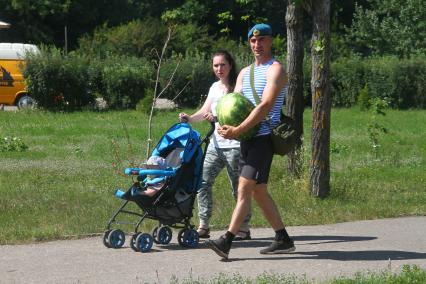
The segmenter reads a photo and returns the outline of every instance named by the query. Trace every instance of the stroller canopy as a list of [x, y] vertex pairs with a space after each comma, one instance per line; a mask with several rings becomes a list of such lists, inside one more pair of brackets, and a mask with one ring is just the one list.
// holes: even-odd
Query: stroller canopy
[[186, 164], [185, 168], [181, 174], [177, 187], [182, 189], [185, 192], [190, 193], [198, 190], [201, 180], [203, 153], [201, 146], [202, 143], [199, 132], [193, 130], [189, 124], [185, 123], [177, 123], [170, 128], [163, 136], [153, 151], [151, 156], [156, 156], [167, 157], [174, 156], [172, 152], [177, 153], [178, 156], [172, 159], [177, 158], [178, 162], [169, 160], [169, 163], [174, 163], [173, 167], [179, 166], [182, 164]]
[[190, 125], [186, 123], [177, 123], [170, 128], [163, 136], [153, 151], [151, 156], [163, 156], [164, 158], [164, 153], [168, 153], [178, 148], [184, 148], [180, 155], [183, 163], [189, 162], [198, 148], [200, 147], [201, 143], [200, 135], [197, 131], [192, 129]]

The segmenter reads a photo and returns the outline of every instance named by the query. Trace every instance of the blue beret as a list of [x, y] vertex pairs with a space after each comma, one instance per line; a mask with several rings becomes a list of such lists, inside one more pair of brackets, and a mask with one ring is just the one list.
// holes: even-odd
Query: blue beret
[[267, 24], [266, 24], [260, 23], [262, 24], [257, 24], [252, 27], [248, 33], [248, 39], [249, 39], [253, 36], [272, 36], [272, 31], [271, 27]]

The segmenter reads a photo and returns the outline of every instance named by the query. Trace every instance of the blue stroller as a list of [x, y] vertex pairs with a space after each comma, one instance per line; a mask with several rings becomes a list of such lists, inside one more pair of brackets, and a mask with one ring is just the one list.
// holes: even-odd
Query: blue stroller
[[[107, 228], [103, 236], [103, 244], [109, 248], [121, 248], [125, 242], [125, 233], [120, 229], [111, 229], [114, 224], [130, 224], [116, 219], [121, 213], [139, 217], [138, 221], [129, 223], [135, 226], [130, 242], [130, 246], [134, 251], [147, 252], [151, 250], [153, 243], [160, 244], [168, 244], [172, 238], [172, 228], [180, 229], [177, 239], [181, 246], [187, 248], [194, 248], [198, 246], [199, 237], [194, 225], [190, 223], [196, 195], [202, 176], [202, 167], [209, 139], [214, 130], [214, 123], [211, 124], [211, 128], [205, 138], [201, 139], [200, 134], [187, 123], [176, 123], [163, 136], [153, 151], [151, 156], [157, 156], [163, 158], [167, 167], [161, 169], [133, 168], [125, 168], [125, 174], [136, 177], [132, 185], [127, 191], [117, 190], [115, 196], [125, 201], [108, 222]], [[139, 227], [145, 219], [158, 220], [158, 225], [152, 230], [151, 234], [139, 232]], [[155, 184], [160, 186], [153, 196], [144, 195], [144, 190]], [[130, 201], [135, 202], [142, 212], [136, 212], [125, 209]], [[202, 144], [206, 144], [203, 152]]]

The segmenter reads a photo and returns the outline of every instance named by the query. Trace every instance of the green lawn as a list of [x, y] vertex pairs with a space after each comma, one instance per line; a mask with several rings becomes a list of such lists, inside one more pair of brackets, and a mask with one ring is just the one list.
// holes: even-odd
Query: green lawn
[[308, 279], [305, 277], [300, 277], [289, 275], [283, 275], [267, 273], [263, 273], [255, 278], [249, 278], [238, 274], [231, 276], [224, 274], [222, 274], [210, 279], [194, 279], [194, 277], [189, 277], [183, 280], [173, 279], [169, 283], [178, 284], [205, 284], [228, 284], [240, 283], [249, 284], [284, 284], [308, 284], [312, 283], [335, 284], [404, 284], [425, 283], [426, 275], [426, 270], [422, 269], [417, 266], [404, 265], [401, 272], [397, 273], [393, 273], [389, 271], [373, 272], [375, 273], [359, 272], [353, 277], [340, 277], [320, 282]]
[[[146, 148], [148, 117], [135, 111], [56, 113], [31, 111], [27, 112], [0, 112], [0, 139], [7, 137], [19, 137], [29, 148], [24, 152], [0, 152], [0, 245], [51, 239], [102, 232], [113, 212], [122, 203], [112, 195], [116, 188], [126, 188], [132, 184], [132, 179], [121, 174], [124, 167], [142, 162], [146, 157]], [[286, 223], [290, 225], [318, 224], [367, 219], [426, 214], [426, 111], [387, 111], [387, 116], [378, 119], [390, 132], [379, 137], [380, 147], [377, 156], [373, 153], [367, 130], [370, 114], [355, 109], [333, 109], [332, 115], [331, 148], [331, 195], [323, 200], [310, 196], [308, 186], [308, 175], [311, 110], [305, 110], [305, 140], [304, 173], [302, 179], [294, 179], [286, 174], [286, 158], [275, 157], [270, 180], [270, 191], [277, 203]], [[228, 224], [234, 205], [226, 175], [222, 172], [214, 188], [215, 209], [212, 224], [216, 229], [223, 228]], [[155, 116], [153, 125], [154, 135], [153, 140], [154, 146], [163, 133], [177, 120], [177, 112], [162, 111]], [[268, 226], [255, 206], [252, 226]], [[204, 134], [208, 127], [207, 122], [193, 125]], [[148, 222], [142, 229], [148, 231], [153, 224]]]

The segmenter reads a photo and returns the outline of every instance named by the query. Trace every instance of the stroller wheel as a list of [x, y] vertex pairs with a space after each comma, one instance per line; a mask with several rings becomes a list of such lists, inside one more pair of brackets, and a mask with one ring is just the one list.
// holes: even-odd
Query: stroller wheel
[[125, 239], [125, 235], [123, 231], [119, 229], [113, 229], [108, 235], [108, 242], [112, 248], [120, 248], [124, 245]]
[[172, 238], [172, 231], [169, 227], [165, 226], [161, 226], [158, 231], [157, 239], [160, 244], [166, 244], [170, 243], [170, 242]]
[[131, 246], [132, 250], [137, 251], [139, 251], [139, 249], [136, 245], [136, 241], [137, 237], [142, 233], [138, 232], [134, 234], [133, 234], [130, 241], [130, 248]]
[[108, 230], [104, 232], [103, 239], [103, 243], [105, 247], [110, 248], [111, 248], [111, 246], [108, 240], [109, 232], [110, 234], [111, 230]]
[[178, 243], [182, 246], [188, 248], [194, 248], [198, 246], [199, 240], [199, 236], [197, 231], [192, 229], [183, 229], [179, 232], [178, 237]]
[[157, 225], [152, 231], [153, 242], [157, 244], [161, 243], [158, 240], [158, 231], [159, 227]]
[[153, 239], [151, 235], [147, 233], [141, 233], [136, 237], [135, 246], [138, 248], [140, 252], [146, 252], [150, 251], [153, 245]]

